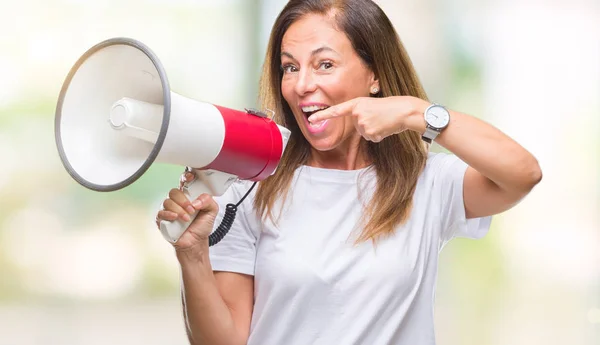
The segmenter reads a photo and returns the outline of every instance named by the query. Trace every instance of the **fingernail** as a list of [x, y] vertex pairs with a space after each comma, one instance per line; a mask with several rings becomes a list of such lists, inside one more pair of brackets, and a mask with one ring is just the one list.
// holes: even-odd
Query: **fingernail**
[[185, 222], [189, 222], [191, 219], [189, 215], [188, 214], [183, 214], [181, 217]]
[[194, 200], [192, 203], [193, 206], [197, 209], [201, 207], [202, 206], [202, 202], [199, 200]]
[[196, 210], [190, 205], [189, 204], [186, 208], [186, 209], [189, 214], [193, 214]]

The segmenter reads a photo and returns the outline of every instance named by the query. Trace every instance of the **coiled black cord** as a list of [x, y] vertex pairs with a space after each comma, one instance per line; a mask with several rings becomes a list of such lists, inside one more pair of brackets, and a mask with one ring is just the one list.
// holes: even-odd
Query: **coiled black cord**
[[209, 239], [209, 246], [212, 246], [218, 243], [223, 239], [230, 229], [234, 221], [236, 216], [237, 208], [244, 200], [248, 196], [255, 186], [257, 182], [254, 182], [250, 188], [237, 204], [233, 204], [231, 203], [226, 205], [224, 216], [220, 224], [214, 232], [210, 234]]

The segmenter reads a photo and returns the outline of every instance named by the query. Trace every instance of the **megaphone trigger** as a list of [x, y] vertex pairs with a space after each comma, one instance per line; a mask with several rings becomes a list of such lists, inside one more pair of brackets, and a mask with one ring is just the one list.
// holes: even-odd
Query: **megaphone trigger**
[[189, 167], [186, 167], [184, 172], [180, 175], [179, 188], [179, 190], [183, 191], [187, 189], [189, 183], [196, 179], [196, 175], [193, 168]]

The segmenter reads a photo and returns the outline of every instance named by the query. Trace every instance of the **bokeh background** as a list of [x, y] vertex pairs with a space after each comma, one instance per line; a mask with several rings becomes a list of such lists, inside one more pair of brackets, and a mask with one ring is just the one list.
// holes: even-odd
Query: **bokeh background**
[[[153, 225], [155, 211], [168, 190], [177, 183], [181, 167], [155, 166], [131, 187], [108, 194], [86, 190], [69, 177], [61, 164], [54, 142], [54, 113], [60, 88], [71, 66], [86, 49], [107, 38], [125, 36], [143, 41], [159, 56], [166, 69], [173, 90], [185, 96], [239, 109], [256, 106], [257, 83], [270, 27], [285, 0], [69, 0], [0, 0], [0, 345], [61, 344], [186, 344], [179, 300], [179, 271], [173, 252]], [[542, 183], [516, 208], [494, 218], [492, 233], [480, 241], [454, 239], [443, 251], [435, 304], [438, 345], [600, 344], [600, 25], [600, 2], [596, 0], [381, 0], [377, 2], [389, 14], [409, 52], [431, 99], [486, 120], [516, 139], [537, 156], [545, 173]]]

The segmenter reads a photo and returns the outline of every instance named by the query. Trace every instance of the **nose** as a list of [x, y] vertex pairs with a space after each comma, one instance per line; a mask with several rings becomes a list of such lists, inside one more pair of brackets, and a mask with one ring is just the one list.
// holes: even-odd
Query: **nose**
[[313, 74], [311, 68], [305, 68], [300, 70], [298, 76], [297, 82], [295, 86], [295, 92], [299, 95], [304, 95], [308, 93], [314, 92], [316, 90], [317, 84]]

